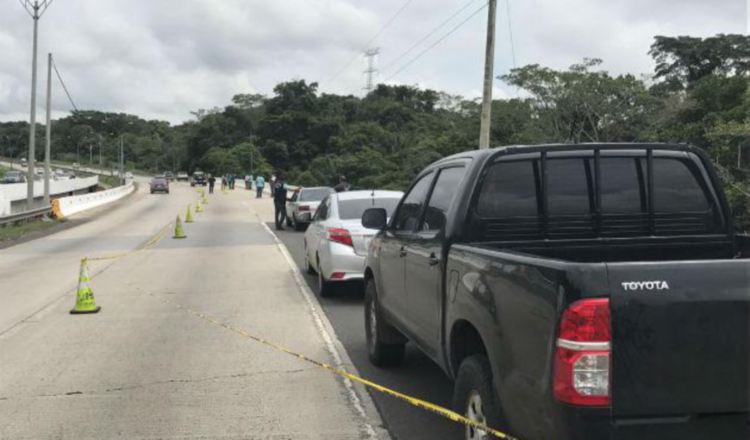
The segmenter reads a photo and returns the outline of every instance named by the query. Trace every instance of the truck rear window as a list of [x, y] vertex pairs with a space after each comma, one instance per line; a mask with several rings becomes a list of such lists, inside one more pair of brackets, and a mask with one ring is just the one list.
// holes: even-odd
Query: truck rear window
[[593, 157], [549, 157], [546, 162], [546, 201], [542, 195], [544, 181], [541, 175], [541, 160], [536, 158], [519, 160], [508, 157], [490, 165], [481, 183], [474, 211], [476, 232], [490, 239], [531, 239], [547, 237], [586, 238], [599, 235], [614, 236], [699, 234], [717, 232], [716, 214], [699, 168], [693, 161], [680, 157], [653, 157], [653, 219], [649, 212], [647, 173], [647, 160], [644, 152], [643, 156], [605, 156], [600, 158], [600, 215], [596, 214], [595, 166]]

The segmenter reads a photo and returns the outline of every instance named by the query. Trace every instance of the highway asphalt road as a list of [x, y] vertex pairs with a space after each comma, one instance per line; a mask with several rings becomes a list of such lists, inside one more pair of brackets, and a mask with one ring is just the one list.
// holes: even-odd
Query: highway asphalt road
[[[368, 360], [363, 319], [363, 298], [360, 287], [355, 284], [340, 285], [333, 297], [323, 298], [317, 295], [317, 281], [315, 276], [307, 274], [304, 270], [303, 232], [295, 232], [291, 227], [283, 231], [274, 231], [287, 248], [311, 289], [315, 292], [322, 307], [356, 367], [364, 377], [407, 394], [450, 408], [452, 397], [452, 383], [448, 378], [434, 363], [411, 344], [407, 344], [407, 352], [404, 364], [399, 367], [383, 369], [371, 365]], [[394, 439], [403, 440], [426, 440], [460, 438], [460, 432], [454, 423], [421, 409], [414, 407], [373, 390], [371, 394], [386, 426]], [[269, 227], [273, 228], [274, 224], [268, 223]]]
[[[174, 184], [170, 195], [149, 195], [146, 187], [120, 203], [77, 218], [81, 223], [66, 230], [0, 250], [0, 439], [388, 439], [381, 419], [367, 393], [323, 369], [247, 338], [247, 333], [263, 337], [323, 362], [350, 369], [350, 362], [314, 299], [305, 295], [286, 257], [258, 218], [271, 218], [269, 199], [256, 200], [245, 190], [213, 194], [205, 212], [195, 215], [196, 222], [185, 226], [187, 239], [172, 240], [170, 223], [199, 197], [186, 183]], [[90, 262], [91, 285], [101, 312], [90, 315], [72, 315], [80, 258], [121, 255], [118, 259]], [[138, 250], [162, 230], [166, 237], [150, 248]], [[245, 336], [212, 322], [208, 318], [246, 331]]]

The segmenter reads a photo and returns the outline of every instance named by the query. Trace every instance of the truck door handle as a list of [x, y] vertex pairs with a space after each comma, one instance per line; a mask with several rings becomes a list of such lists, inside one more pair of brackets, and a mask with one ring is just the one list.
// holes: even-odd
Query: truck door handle
[[433, 254], [431, 254], [429, 258], [429, 265], [432, 266], [439, 264], [440, 260]]
[[399, 256], [401, 257], [405, 257], [407, 256], [407, 252], [404, 247], [401, 247], [399, 252]]

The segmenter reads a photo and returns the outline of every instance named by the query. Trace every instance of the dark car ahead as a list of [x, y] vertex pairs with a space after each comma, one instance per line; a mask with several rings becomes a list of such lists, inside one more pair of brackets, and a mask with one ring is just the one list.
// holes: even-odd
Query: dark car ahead
[[170, 171], [166, 171], [164, 174], [164, 175], [169, 181], [173, 181], [174, 179], [174, 174]]
[[[750, 238], [735, 231], [722, 187], [709, 159], [701, 150], [687, 146], [662, 144], [585, 144], [569, 145], [515, 146], [466, 152], [440, 160], [420, 173], [389, 221], [383, 208], [365, 210], [362, 225], [381, 230], [370, 244], [366, 267], [365, 323], [370, 360], [378, 366], [401, 363], [406, 341], [415, 344], [455, 379], [454, 406], [462, 415], [526, 440], [749, 440]], [[466, 428], [465, 438], [485, 438], [481, 430]]]
[[193, 187], [197, 185], [200, 186], [205, 186], [207, 182], [205, 174], [201, 171], [195, 171], [191, 177], [190, 179], [190, 183], [191, 187]]
[[156, 192], [163, 192], [169, 194], [169, 181], [167, 177], [163, 176], [156, 176], [151, 179], [150, 184], [150, 193], [153, 194]]

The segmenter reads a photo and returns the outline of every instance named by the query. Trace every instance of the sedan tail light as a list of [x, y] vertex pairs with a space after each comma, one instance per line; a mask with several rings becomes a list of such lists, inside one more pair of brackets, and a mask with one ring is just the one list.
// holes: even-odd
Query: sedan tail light
[[605, 298], [579, 300], [573, 303], [564, 312], [560, 322], [555, 359], [553, 385], [555, 397], [561, 402], [582, 406], [610, 406], [610, 385], [611, 323], [609, 299]]
[[327, 236], [328, 240], [353, 247], [353, 242], [350, 233], [347, 229], [339, 228], [327, 228]]
[[301, 212], [310, 211], [310, 207], [307, 205], [299, 205], [297, 210]]

